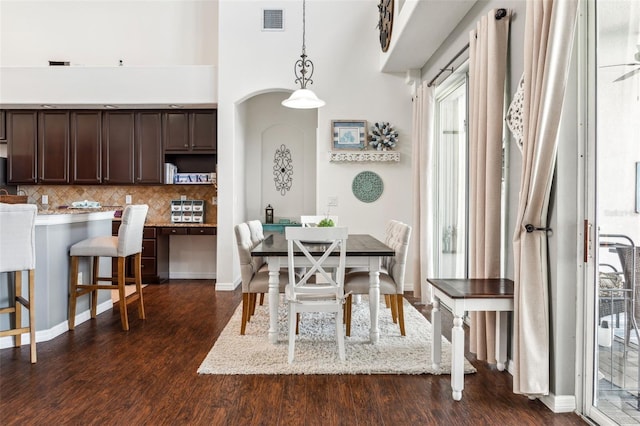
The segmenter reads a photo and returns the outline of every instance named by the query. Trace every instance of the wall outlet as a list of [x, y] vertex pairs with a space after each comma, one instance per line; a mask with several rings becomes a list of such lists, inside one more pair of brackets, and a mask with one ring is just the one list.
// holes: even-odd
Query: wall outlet
[[82, 272], [78, 272], [78, 280], [77, 278], [78, 284], [83, 284], [83, 274]]
[[180, 201], [181, 200], [183, 201], [187, 199], [186, 195], [181, 195], [180, 197]]
[[217, 196], [213, 196], [211, 201], [213, 205], [217, 205]]
[[338, 197], [336, 196], [332, 196], [328, 197], [328, 206], [333, 207], [337, 207], [338, 205]]
[[132, 196], [130, 195], [126, 195], [125, 198], [125, 204], [132, 204]]
[[48, 199], [48, 195], [42, 195], [41, 202], [43, 205], [47, 205], [49, 203]]

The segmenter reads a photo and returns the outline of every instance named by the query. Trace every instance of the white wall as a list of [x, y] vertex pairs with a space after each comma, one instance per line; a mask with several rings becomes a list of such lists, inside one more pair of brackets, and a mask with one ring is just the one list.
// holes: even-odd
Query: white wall
[[[376, 1], [347, 1], [311, 0], [307, 2], [306, 46], [308, 55], [315, 65], [314, 84], [310, 87], [328, 104], [317, 112], [318, 125], [317, 140], [316, 209], [323, 213], [329, 196], [337, 196], [339, 206], [331, 209], [353, 233], [371, 233], [382, 238], [387, 220], [394, 218], [411, 224], [411, 161], [410, 157], [411, 111], [411, 96], [402, 76], [378, 73], [379, 54]], [[284, 8], [286, 32], [261, 32], [260, 18], [265, 2], [222, 0], [219, 8], [220, 22], [219, 39], [225, 41], [219, 45], [219, 150], [218, 283], [223, 287], [238, 281], [239, 267], [235, 258], [235, 242], [232, 229], [236, 223], [246, 220], [244, 186], [238, 184], [238, 175], [246, 175], [244, 159], [240, 156], [246, 143], [238, 119], [237, 107], [247, 99], [261, 93], [294, 89], [293, 65], [301, 53], [302, 19], [302, 2], [282, 1], [269, 2], [268, 8]], [[400, 163], [328, 163], [331, 136], [330, 123], [333, 119], [355, 119], [392, 122], [400, 132], [399, 150], [403, 159]], [[378, 201], [368, 204], [358, 201], [351, 192], [351, 184], [355, 175], [364, 169], [379, 173], [385, 185], [384, 193]], [[247, 150], [246, 155], [254, 155]]]
[[72, 66], [117, 66], [119, 60], [123, 60], [125, 66], [156, 65], [217, 65], [217, 0], [29, 0], [0, 0], [0, 66], [48, 66], [48, 60], [70, 61]]

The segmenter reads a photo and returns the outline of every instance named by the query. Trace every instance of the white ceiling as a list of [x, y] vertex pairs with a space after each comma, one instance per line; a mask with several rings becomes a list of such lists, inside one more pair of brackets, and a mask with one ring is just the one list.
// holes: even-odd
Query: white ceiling
[[[410, 69], [421, 69], [430, 57], [446, 39], [451, 32], [478, 0], [404, 0], [406, 1], [396, 0], [395, 7], [401, 9], [394, 11], [396, 16], [393, 25], [391, 42], [389, 50], [381, 55], [381, 71], [386, 72], [404, 72]], [[421, 46], [417, 50], [416, 46]]]

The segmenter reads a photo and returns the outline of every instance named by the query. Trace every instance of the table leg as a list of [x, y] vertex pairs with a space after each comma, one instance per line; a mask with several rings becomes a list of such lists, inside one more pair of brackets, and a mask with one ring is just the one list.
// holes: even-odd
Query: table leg
[[280, 263], [278, 258], [268, 258], [269, 280], [269, 290], [268, 294], [269, 314], [269, 329], [268, 334], [269, 342], [275, 344], [278, 342], [278, 316], [279, 294], [279, 285]]
[[433, 307], [431, 312], [432, 332], [432, 347], [431, 353], [432, 367], [436, 370], [440, 368], [441, 358], [442, 337], [441, 318], [440, 303], [439, 299], [435, 298], [432, 303]]
[[370, 264], [370, 288], [369, 293], [370, 315], [370, 339], [372, 343], [377, 343], [379, 340], [379, 332], [378, 317], [380, 298], [379, 266], [380, 262], [379, 258], [375, 258], [369, 261], [376, 265]]
[[497, 311], [496, 314], [496, 353], [497, 369], [500, 371], [504, 371], [506, 365], [507, 355], [507, 318], [508, 312], [504, 311]]
[[461, 316], [455, 316], [453, 321], [451, 349], [452, 353], [451, 364], [451, 376], [452, 396], [454, 400], [459, 401], [462, 397], [462, 391], [464, 387], [464, 330], [462, 326], [463, 320]]

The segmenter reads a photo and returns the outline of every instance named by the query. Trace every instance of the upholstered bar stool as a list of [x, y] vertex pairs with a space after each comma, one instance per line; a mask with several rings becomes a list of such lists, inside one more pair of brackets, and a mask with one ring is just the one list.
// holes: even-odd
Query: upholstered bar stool
[[[148, 205], [127, 205], [123, 211], [121, 224], [117, 236], [99, 236], [80, 241], [70, 248], [71, 263], [70, 274], [69, 329], [73, 330], [75, 326], [76, 304], [78, 297], [86, 294], [91, 293], [91, 319], [96, 317], [98, 290], [119, 290], [119, 304], [122, 327], [125, 331], [129, 330], [127, 307], [128, 303], [138, 300], [138, 310], [140, 319], [145, 319], [145, 315], [141, 282], [141, 256], [144, 224], [148, 210]], [[92, 257], [92, 284], [78, 284], [78, 266], [80, 257]], [[99, 274], [99, 257], [117, 258], [117, 276], [102, 277]], [[125, 261], [128, 256], [133, 256], [133, 277], [126, 277]], [[125, 283], [135, 283], [136, 292], [126, 298], [125, 289]], [[98, 284], [104, 281], [110, 281], [112, 284]]]
[[[0, 331], [0, 336], [14, 336], [14, 347], [21, 347], [22, 333], [30, 333], [30, 353], [31, 363], [37, 363], [35, 327], [35, 222], [37, 211], [36, 205], [20, 204], [6, 204], [0, 203], [0, 273], [7, 272], [14, 273], [14, 286], [13, 295], [10, 295], [11, 304], [7, 307], [0, 308], [0, 314], [14, 314], [14, 326], [10, 329]], [[23, 271], [28, 271], [28, 301], [22, 295]], [[22, 306], [29, 311], [28, 326], [24, 327], [22, 323]]]

